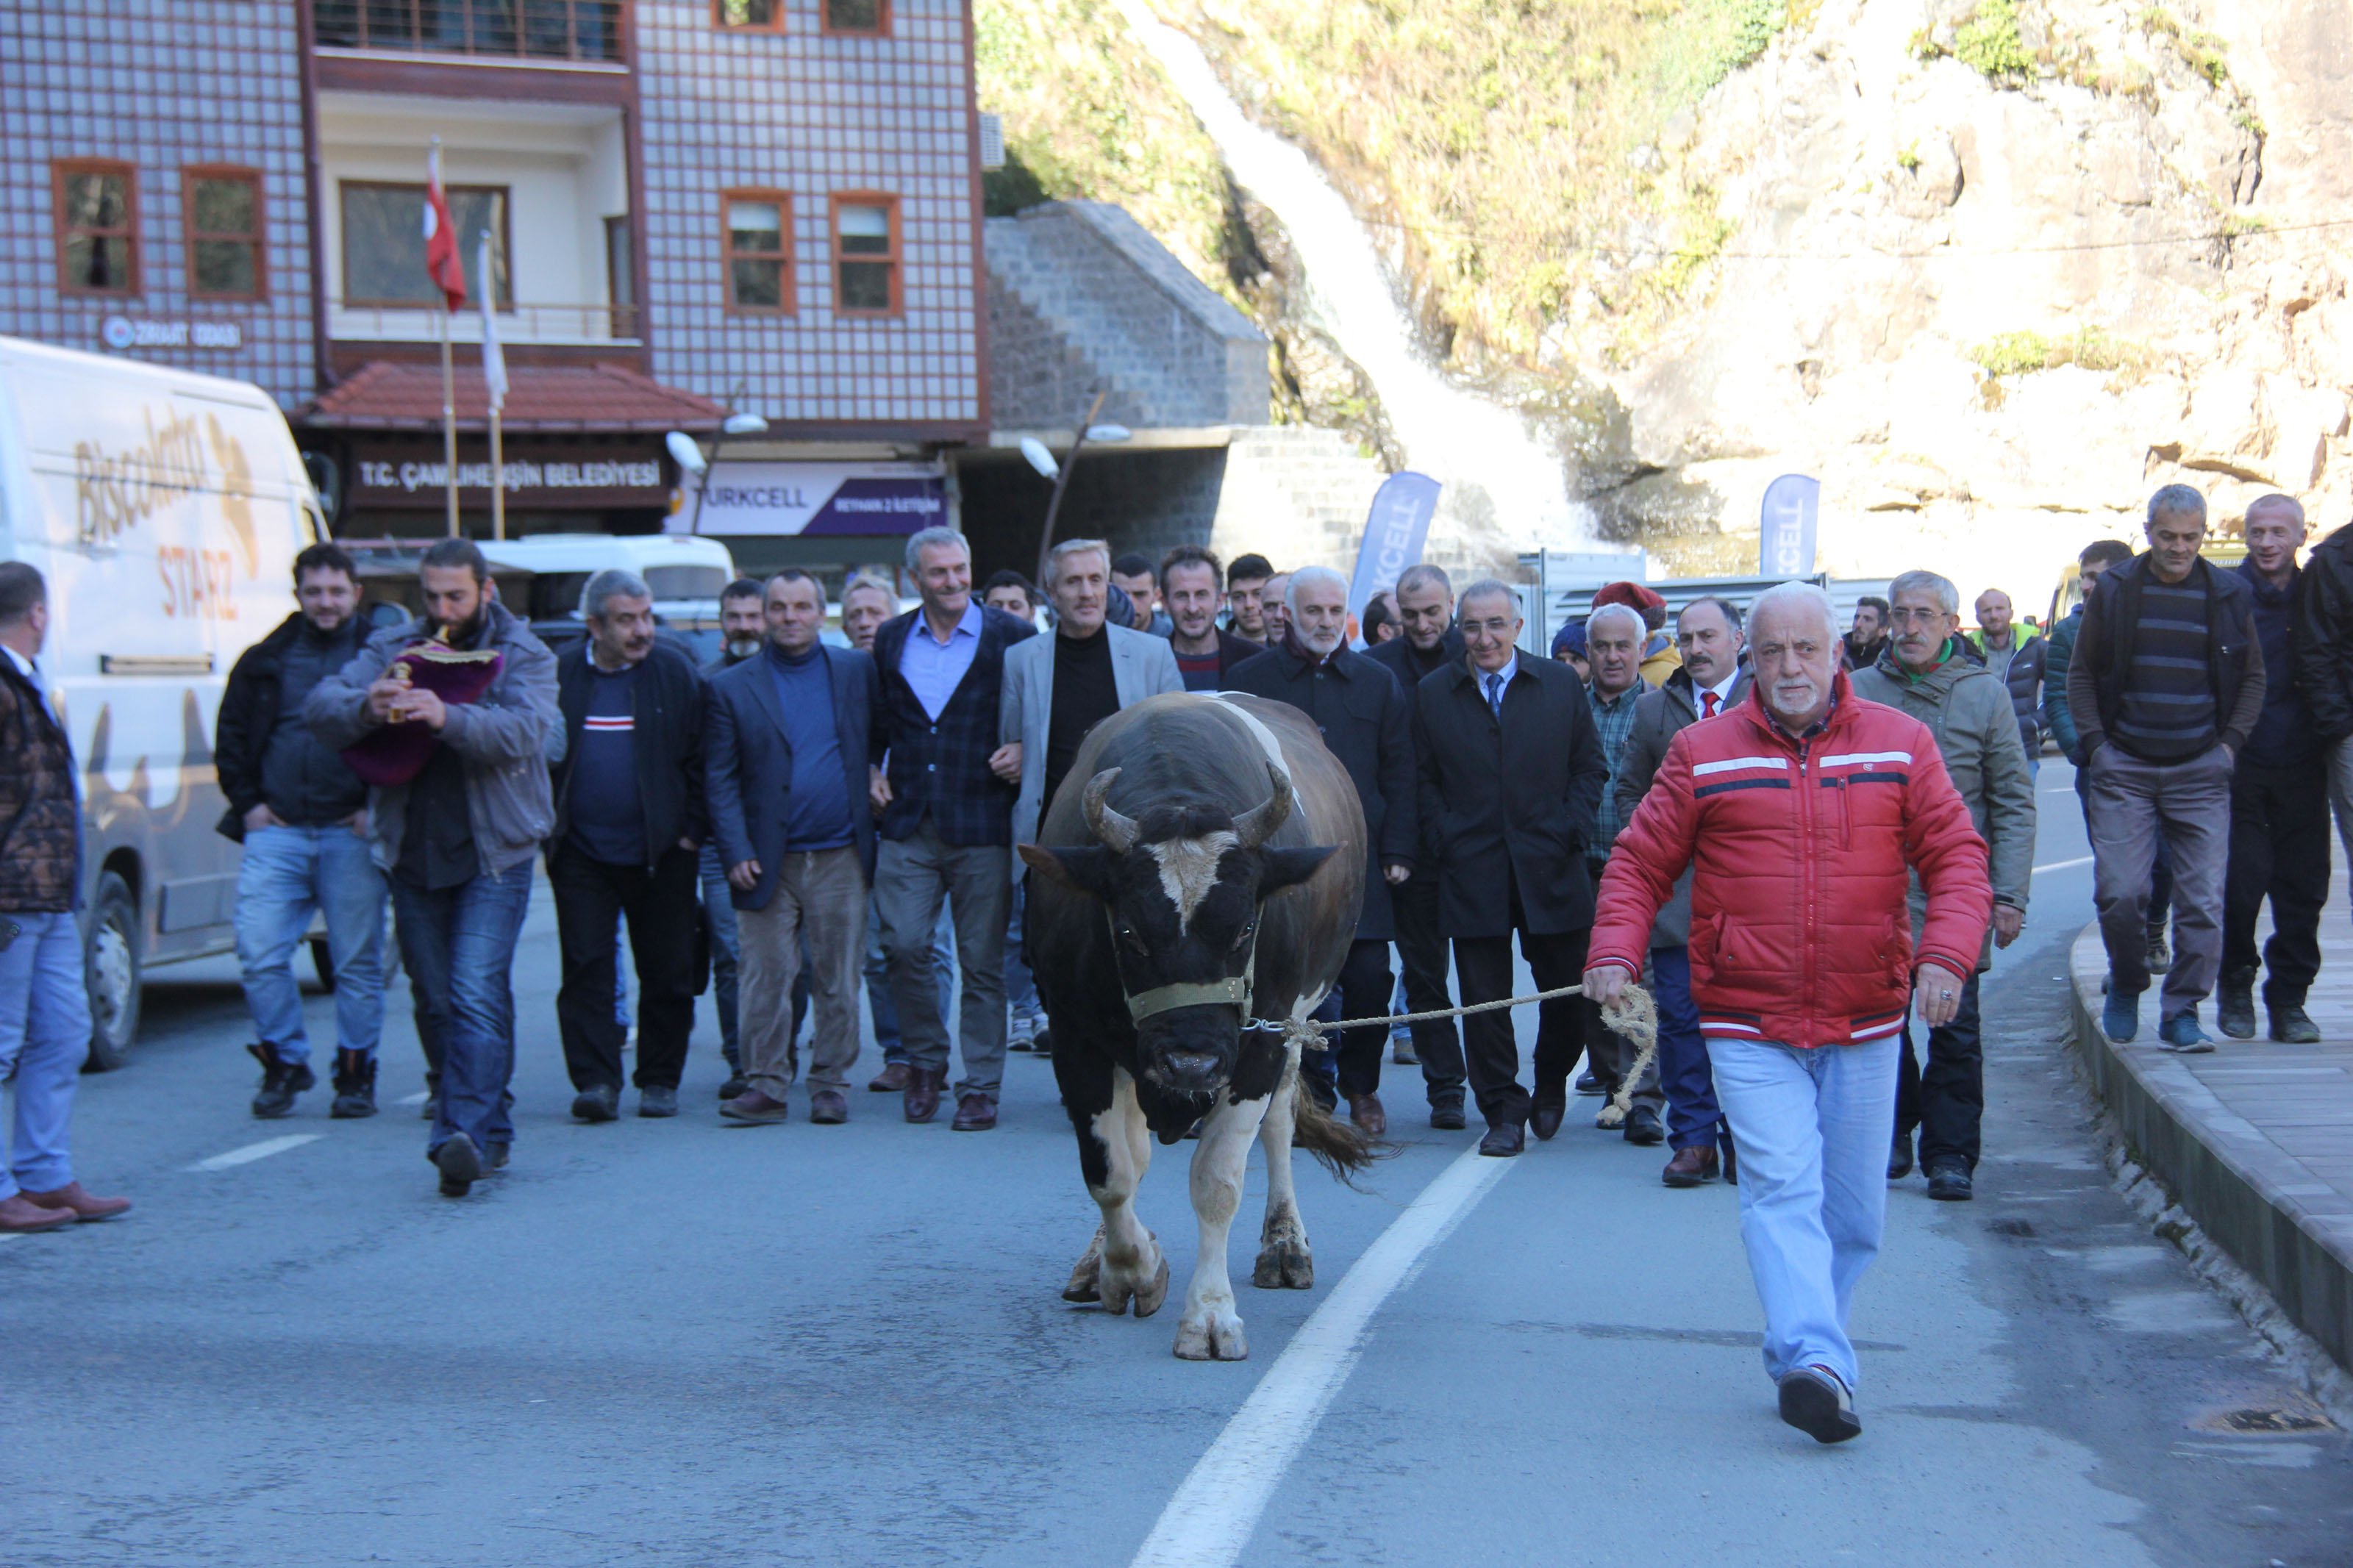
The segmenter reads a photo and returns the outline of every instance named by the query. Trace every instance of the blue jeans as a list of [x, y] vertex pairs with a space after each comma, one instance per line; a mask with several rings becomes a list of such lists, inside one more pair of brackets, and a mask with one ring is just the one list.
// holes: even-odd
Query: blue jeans
[[1012, 1016], [1035, 1018], [1039, 1005], [1034, 975], [1022, 956], [1023, 916], [1026, 904], [1026, 880], [1014, 888], [1003, 965], [1007, 997]]
[[1893, 1138], [1899, 1037], [1862, 1044], [1800, 1049], [1773, 1042], [1713, 1038], [1706, 1041], [1715, 1084], [1738, 1153], [1742, 1236], [1767, 1321], [1762, 1345], [1766, 1370], [1774, 1380], [1804, 1364], [1826, 1365], [1852, 1389], [1858, 1384], [1856, 1359], [1845, 1328], [1856, 1284], [1879, 1250], [1884, 1217], [1888, 1151]]
[[0, 958], [0, 1079], [13, 1089], [13, 1116], [8, 1128], [7, 1162], [0, 1170], [0, 1201], [21, 1191], [52, 1192], [74, 1181], [68, 1145], [70, 1114], [80, 1069], [88, 1054], [92, 1029], [84, 971], [82, 944], [74, 914], [67, 912], [0, 914], [21, 931]]
[[467, 1133], [479, 1149], [512, 1141], [511, 1081], [514, 1060], [512, 967], [515, 946], [527, 910], [533, 874], [530, 859], [495, 874], [480, 875], [457, 888], [428, 891], [391, 878], [399, 947], [410, 976], [417, 1014], [439, 1045], [438, 1109], [428, 1154], [459, 1132]]
[[300, 989], [292, 970], [292, 955], [302, 942], [314, 913], [323, 914], [332, 964], [338, 1045], [371, 1059], [377, 1050], [384, 1013], [385, 879], [373, 861], [367, 841], [343, 825], [323, 826], [268, 826], [248, 831], [238, 877], [235, 928], [243, 989], [261, 1042], [275, 1047], [281, 1058], [301, 1063], [310, 1058]]
[[1651, 959], [1659, 1021], [1659, 1080], [1666, 1099], [1671, 1148], [1709, 1147], [1723, 1139], [1722, 1115], [1710, 1068], [1707, 1047], [1701, 1035], [1698, 1012], [1690, 990], [1690, 963], [1686, 947], [1652, 949]]
[[739, 1067], [738, 1016], [740, 941], [731, 891], [714, 844], [705, 844], [699, 854], [703, 912], [709, 932], [712, 984], [721, 1033], [723, 1056], [732, 1070]]

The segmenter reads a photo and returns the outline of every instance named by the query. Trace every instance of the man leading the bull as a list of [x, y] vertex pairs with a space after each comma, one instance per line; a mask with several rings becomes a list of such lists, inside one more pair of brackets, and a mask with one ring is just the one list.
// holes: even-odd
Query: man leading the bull
[[[1600, 892], [1585, 983], [1588, 997], [1608, 1005], [1640, 970], [1656, 915], [1692, 866], [1691, 981], [1720, 1100], [1738, 1149], [1743, 1237], [1767, 1319], [1763, 1348], [1784, 1421], [1826, 1444], [1861, 1432], [1852, 1397], [1859, 1374], [1846, 1324], [1854, 1288], [1879, 1248], [1885, 1205], [1884, 1153], [1892, 1141], [1899, 1039], [1915, 988], [1925, 1023], [1937, 1028], [1955, 1017], [1992, 912], [1985, 847], [1924, 723], [1856, 696], [1843, 671], [1833, 606], [1820, 588], [1792, 582], [1766, 591], [1753, 607], [1754, 695], [1718, 721], [1694, 724], [1674, 736], [1654, 783], [1617, 842]], [[1916, 873], [1927, 898], [1923, 935], [1913, 939], [1907, 872]]]
[[[1292, 573], [1287, 588], [1287, 633], [1282, 644], [1237, 666], [1226, 681], [1228, 689], [1289, 704], [1309, 715], [1327, 747], [1346, 769], [1363, 807], [1366, 827], [1366, 870], [1355, 941], [1339, 977], [1336, 1000], [1345, 1017], [1382, 1016], [1391, 995], [1387, 946], [1394, 934], [1389, 890], [1410, 875], [1416, 842], [1415, 773], [1406, 700], [1390, 671], [1346, 646], [1346, 580], [1330, 568], [1310, 566]], [[1331, 1056], [1336, 1056], [1337, 1083], [1358, 1129], [1372, 1138], [1386, 1134], [1386, 1112], [1377, 1095], [1386, 1025], [1347, 1030]], [[1303, 1069], [1313, 1076], [1322, 1064], [1303, 1063]]]

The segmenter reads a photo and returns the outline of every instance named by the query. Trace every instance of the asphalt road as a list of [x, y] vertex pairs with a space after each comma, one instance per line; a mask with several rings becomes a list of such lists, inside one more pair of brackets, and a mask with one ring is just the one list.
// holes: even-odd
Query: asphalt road
[[[2043, 865], [2027, 934], [1988, 982], [1990, 1102], [1977, 1203], [1931, 1205], [1916, 1175], [1893, 1194], [1885, 1254], [1860, 1294], [1864, 1436], [1825, 1450], [1775, 1420], [1730, 1188], [1669, 1193], [1656, 1180], [1664, 1156], [1572, 1121], [1516, 1163], [1461, 1161], [1475, 1136], [1424, 1131], [1413, 1070], [1389, 1068], [1393, 1122], [1415, 1141], [1353, 1194], [1298, 1162], [1319, 1279], [1312, 1292], [1239, 1290], [1254, 1353], [1240, 1364], [1181, 1363], [1168, 1353], [1193, 1237], [1178, 1149], [1163, 1150], [1142, 1202], [1177, 1272], [1169, 1307], [1145, 1322], [1065, 1305], [1057, 1294], [1094, 1224], [1044, 1060], [1014, 1057], [1000, 1129], [976, 1136], [902, 1124], [893, 1100], [859, 1094], [847, 1127], [723, 1128], [712, 1110], [721, 1068], [706, 1014], [679, 1121], [574, 1126], [552, 1023], [554, 942], [543, 887], [517, 967], [523, 1041], [514, 1166], [460, 1203], [438, 1197], [413, 1108], [332, 1123], [322, 1087], [287, 1121], [251, 1121], [248, 1027], [231, 971], [217, 964], [159, 975], [133, 1065], [82, 1083], [77, 1160], [93, 1188], [138, 1199], [124, 1221], [0, 1243], [0, 1562], [8, 1564], [1043, 1564], [1199, 1563], [1996, 1562], [2033, 1565], [2353, 1563], [2353, 1441], [2333, 1429], [2239, 1433], [2228, 1412], [2307, 1409], [2256, 1340], [2110, 1190], [2060, 1049], [2065, 947], [2090, 906], [2083, 837], [2063, 764], [2043, 770]], [[387, 1026], [385, 1100], [422, 1088], [405, 1008]], [[1234, 1227], [1237, 1275], [1247, 1281], [1262, 1173]], [[298, 1134], [311, 1141], [218, 1169], [199, 1163]], [[332, 1036], [331, 1004], [313, 998], [314, 1040]]]

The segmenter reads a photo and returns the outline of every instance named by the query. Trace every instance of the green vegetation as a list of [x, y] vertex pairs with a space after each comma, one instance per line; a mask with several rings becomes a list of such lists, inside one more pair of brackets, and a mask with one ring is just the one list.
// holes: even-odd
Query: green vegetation
[[1916, 171], [1921, 165], [1922, 160], [1917, 151], [1917, 143], [1916, 140], [1896, 153], [1896, 162], [1900, 167], [1908, 172]]
[[2137, 373], [2147, 367], [2152, 356], [2144, 346], [2116, 338], [2099, 328], [2086, 326], [2072, 335], [2052, 339], [2031, 331], [2000, 334], [1969, 350], [1968, 357], [1993, 378], [2022, 374], [2072, 364], [2090, 371]]
[[1911, 54], [1924, 62], [1949, 56], [1971, 67], [1999, 87], [2017, 87], [2034, 78], [2038, 62], [2022, 39], [2016, 0], [1984, 0], [1957, 29], [1950, 47], [1937, 41], [1926, 27], [1915, 32], [1908, 42]]
[[2212, 34], [2187, 29], [2163, 8], [2152, 7], [2143, 12], [2138, 19], [2145, 33], [2168, 39], [2179, 58], [2214, 87], [2221, 88], [2230, 76], [2224, 56], [2225, 43]]

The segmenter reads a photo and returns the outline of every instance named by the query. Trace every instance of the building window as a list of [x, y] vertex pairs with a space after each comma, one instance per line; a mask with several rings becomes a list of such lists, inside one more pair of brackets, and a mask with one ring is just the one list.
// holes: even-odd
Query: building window
[[67, 294], [130, 296], [139, 293], [136, 174], [131, 164], [111, 161], [78, 161], [53, 164], [53, 188], [60, 289]]
[[267, 295], [260, 174], [249, 169], [199, 166], [182, 170], [182, 191], [190, 295], [195, 299], [254, 300]]
[[823, 34], [830, 36], [881, 37], [890, 35], [892, 18], [890, 0], [820, 0]]
[[714, 23], [722, 30], [746, 31], [775, 31], [782, 28], [786, 0], [713, 0]]
[[837, 195], [831, 203], [836, 269], [836, 311], [840, 315], [878, 317], [899, 315], [901, 307], [898, 204], [896, 197], [865, 193]]
[[727, 309], [739, 313], [795, 314], [797, 304], [790, 255], [791, 205], [789, 195], [774, 191], [735, 190], [723, 193], [723, 257]]
[[[423, 226], [425, 184], [344, 181], [339, 186], [344, 305], [427, 308], [442, 304], [443, 297], [426, 268]], [[483, 298], [484, 282], [479, 274], [479, 237], [485, 228], [491, 233], [496, 308], [512, 309], [508, 226], [508, 192], [505, 187], [450, 185], [444, 188], [465, 269], [469, 301]]]

